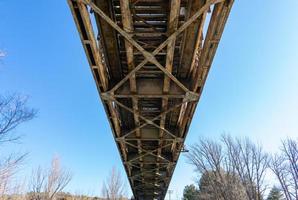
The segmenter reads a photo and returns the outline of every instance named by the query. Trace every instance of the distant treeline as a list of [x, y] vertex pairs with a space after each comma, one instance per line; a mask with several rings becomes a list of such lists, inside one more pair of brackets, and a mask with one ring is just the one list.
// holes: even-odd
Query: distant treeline
[[[43, 193], [35, 194], [37, 193], [28, 193], [26, 194], [19, 194], [7, 195], [3, 195], [1, 198], [0, 196], [0, 200], [49, 200], [47, 196], [47, 194]], [[61, 193], [57, 193], [54, 200], [111, 200], [111, 199], [99, 197], [94, 197], [83, 195], [76, 195], [69, 193], [59, 192]], [[119, 198], [117, 199], [112, 199], [115, 200], [129, 200], [126, 198]]]

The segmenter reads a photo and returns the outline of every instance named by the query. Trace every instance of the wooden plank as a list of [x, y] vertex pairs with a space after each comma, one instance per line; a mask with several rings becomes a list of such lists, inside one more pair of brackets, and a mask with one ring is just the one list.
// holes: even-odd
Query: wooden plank
[[[122, 20], [123, 28], [128, 34], [132, 34], [134, 32], [133, 29], [133, 25], [132, 16], [131, 14], [129, 0], [120, 0], [120, 4]], [[126, 56], [127, 60], [128, 70], [131, 71], [135, 68], [134, 59], [133, 49], [133, 45], [126, 40], [125, 41]], [[136, 114], [138, 111], [138, 99], [134, 97], [132, 99], [133, 110], [134, 108], [135, 112], [133, 113], [134, 117], [134, 123], [137, 128], [140, 124], [140, 121], [138, 115]], [[137, 92], [136, 83], [136, 77], [134, 73], [130, 78], [129, 80], [130, 84], [130, 91], [133, 95]], [[139, 149], [138, 150], [140, 155], [142, 152], [141, 141], [139, 140], [137, 141], [138, 145]], [[140, 129], [136, 129], [136, 137], [140, 138]], [[139, 159], [142, 160], [142, 158]]]

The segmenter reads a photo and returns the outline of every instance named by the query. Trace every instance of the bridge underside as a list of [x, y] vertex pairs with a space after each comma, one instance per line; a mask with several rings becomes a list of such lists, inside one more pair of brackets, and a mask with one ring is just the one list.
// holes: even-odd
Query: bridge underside
[[68, 0], [75, 21], [101, 98], [103, 103], [133, 192], [136, 199], [141, 200], [164, 199], [168, 187], [185, 139], [197, 104], [200, 96], [233, 2], [232, 0], [94, 0]]

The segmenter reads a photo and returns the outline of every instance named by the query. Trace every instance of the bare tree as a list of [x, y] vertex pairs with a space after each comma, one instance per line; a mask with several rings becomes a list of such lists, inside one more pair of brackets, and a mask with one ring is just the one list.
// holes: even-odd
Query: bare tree
[[281, 150], [282, 150], [281, 154], [276, 154], [272, 159], [271, 166], [270, 166], [272, 170], [276, 176], [280, 184], [284, 194], [287, 200], [297, 200], [298, 198], [298, 141], [296, 141], [292, 139], [288, 139], [284, 141], [283, 140]]
[[67, 170], [61, 167], [60, 165], [60, 161], [57, 157], [52, 159], [51, 168], [48, 174], [47, 184], [46, 187], [46, 191], [48, 194], [50, 200], [52, 200], [56, 194], [62, 191], [68, 185], [72, 178], [72, 174]]
[[12, 95], [0, 95], [0, 144], [2, 144], [6, 142], [10, 142], [18, 140], [20, 137], [14, 134], [13, 130], [17, 128], [19, 125], [32, 119], [36, 116], [36, 110], [32, 109], [27, 106], [27, 97], [22, 96], [14, 94]]
[[31, 193], [29, 198], [32, 200], [52, 200], [56, 198], [56, 195], [62, 192], [72, 179], [72, 175], [69, 171], [64, 168], [62, 168], [60, 164], [60, 160], [56, 157], [52, 159], [52, 161], [50, 169], [46, 170], [41, 168], [42, 167], [38, 167], [37, 170], [33, 171], [31, 179], [30, 185], [29, 185]]
[[227, 163], [232, 169], [240, 178], [242, 182], [246, 189], [247, 194], [250, 200], [261, 200], [264, 193], [267, 188], [268, 187], [264, 184], [264, 180], [266, 173], [269, 166], [269, 157], [267, 153], [265, 153], [261, 145], [257, 145], [255, 144], [247, 138], [242, 140], [240, 139], [234, 139], [230, 136], [226, 135], [222, 135], [222, 140], [225, 146], [227, 156], [226, 157]]
[[[242, 198], [252, 200], [261, 200], [266, 187], [264, 184], [265, 173], [268, 167], [268, 156], [260, 146], [256, 145], [249, 140], [234, 139], [229, 136], [223, 135], [221, 141], [216, 142], [211, 140], [202, 139], [190, 148], [190, 152], [187, 157], [191, 164], [195, 166], [196, 171], [201, 175], [208, 173], [208, 174], [212, 173], [212, 179], [217, 183], [212, 185], [214, 191], [217, 191], [219, 199], [229, 199], [237, 198], [237, 195], [232, 195], [234, 191], [229, 191], [227, 188], [234, 190], [236, 188], [245, 188], [246, 194], [247, 195]], [[242, 186], [237, 187], [233, 184], [240, 181]]]
[[102, 192], [103, 197], [109, 200], [119, 200], [124, 199], [125, 189], [125, 184], [123, 180], [122, 181], [121, 173], [114, 167], [110, 173], [109, 177], [107, 178], [106, 183], [103, 183]]
[[[20, 136], [15, 134], [15, 129], [21, 124], [30, 120], [34, 118], [36, 114], [36, 111], [27, 107], [27, 98], [17, 95], [0, 95], [0, 147], [6, 143], [19, 140]], [[11, 184], [13, 175], [15, 174], [19, 166], [24, 160], [27, 154], [20, 154], [11, 153], [8, 157], [0, 153], [0, 194], [8, 193], [10, 189], [13, 189]]]
[[[225, 153], [222, 144], [214, 141], [205, 139], [201, 139], [199, 142], [191, 146], [190, 152], [187, 156], [191, 164], [195, 166], [196, 173], [197, 171], [202, 178], [197, 182], [200, 187], [200, 199], [204, 199], [227, 200], [246, 200], [245, 196], [241, 199], [239, 199], [239, 196], [235, 196], [236, 193], [241, 193], [241, 186], [235, 184], [239, 178], [236, 175], [233, 170], [230, 170], [230, 166], [228, 165]], [[208, 195], [212, 190], [212, 197], [209, 198]]]
[[203, 174], [200, 180], [198, 198], [195, 199], [198, 200], [222, 200], [226, 199], [233, 200], [247, 200], [248, 198], [245, 189], [240, 180], [236, 175], [232, 175], [224, 172], [224, 171], [221, 172], [221, 176], [224, 180], [225, 181], [220, 180], [218, 174], [211, 171], [210, 171]]

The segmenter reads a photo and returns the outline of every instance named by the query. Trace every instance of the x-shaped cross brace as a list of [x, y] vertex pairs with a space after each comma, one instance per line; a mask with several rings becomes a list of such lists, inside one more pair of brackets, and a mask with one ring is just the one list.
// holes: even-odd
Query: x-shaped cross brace
[[109, 91], [113, 93], [120, 87], [132, 76], [139, 70], [148, 62], [150, 62], [154, 64], [185, 92], [191, 92], [174, 76], [163, 66], [159, 63], [155, 57], [158, 53], [180, 34], [191, 24], [207, 10], [208, 10], [211, 5], [224, 1], [225, 0], [210, 0], [198, 11], [173, 33], [161, 44], [151, 53], [147, 51], [133, 39], [131, 34], [128, 33], [120, 27], [110, 18], [99, 8], [97, 6], [92, 0], [77, 0], [84, 3], [89, 6], [103, 19], [111, 26], [116, 30], [130, 43], [140, 52], [142, 53], [145, 58], [143, 62], [142, 62], [129, 73]]
[[[164, 145], [156, 149], [148, 151], [149, 150], [145, 150], [143, 149], [141, 150], [145, 152], [145, 153], [136, 157], [126, 161], [125, 163], [131, 163], [133, 161], [148, 155], [152, 155], [156, 157], [158, 156], [153, 153], [155, 152], [160, 148], [162, 149], [172, 145], [172, 143], [170, 143], [165, 145]], [[161, 158], [170, 163], [173, 161], [170, 161], [167, 159], [160, 156], [160, 158]], [[125, 142], [126, 144], [131, 145], [130, 143]], [[137, 148], [137, 146], [134, 147]]]
[[163, 112], [159, 115], [150, 120], [151, 119], [148, 119], [139, 114], [138, 113], [137, 111], [130, 108], [121, 103], [111, 96], [103, 95], [102, 96], [103, 100], [106, 100], [114, 102], [118, 105], [126, 110], [131, 113], [136, 115], [140, 118], [146, 122], [125, 134], [117, 139], [118, 141], [121, 140], [122, 140], [127, 137], [133, 133], [137, 130], [146, 126], [147, 125], [152, 125], [157, 128], [162, 130], [173, 138], [180, 140], [177, 136], [171, 133], [171, 132], [164, 128], [160, 127], [161, 126], [153, 122], [155, 121], [161, 117], [161, 116], [170, 112], [176, 109], [185, 103], [186, 102], [182, 102]]

